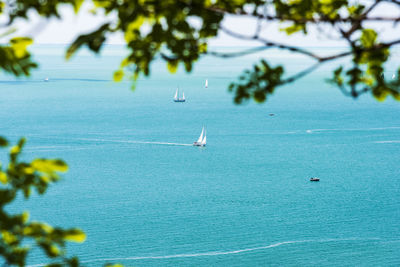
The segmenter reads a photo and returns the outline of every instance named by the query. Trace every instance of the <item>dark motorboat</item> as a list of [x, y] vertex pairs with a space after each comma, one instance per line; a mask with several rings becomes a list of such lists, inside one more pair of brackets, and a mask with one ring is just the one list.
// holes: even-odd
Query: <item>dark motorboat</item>
[[310, 181], [315, 182], [320, 181], [320, 178], [315, 177], [311, 177], [310, 180]]

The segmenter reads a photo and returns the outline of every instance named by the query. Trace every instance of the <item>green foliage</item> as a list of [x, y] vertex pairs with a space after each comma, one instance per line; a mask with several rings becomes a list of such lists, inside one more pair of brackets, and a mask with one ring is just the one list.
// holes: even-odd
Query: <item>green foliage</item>
[[[199, 59], [200, 55], [207, 52], [207, 39], [216, 36], [221, 22], [224, 16], [221, 12], [214, 12], [213, 8], [218, 8], [232, 12], [240, 12], [246, 3], [260, 5], [263, 1], [227, 1], [211, 1], [205, 0], [183, 1], [152, 1], [148, 0], [138, 1], [117, 1], [95, 0], [96, 11], [102, 10], [107, 14], [115, 12], [118, 18], [113, 27], [109, 27], [105, 32], [113, 32], [120, 31], [124, 33], [126, 43], [130, 54], [122, 61], [120, 70], [114, 73], [114, 80], [120, 81], [125, 73], [124, 69], [129, 72], [133, 71], [131, 78], [135, 80], [141, 74], [150, 75], [150, 65], [159, 53], [165, 61], [170, 72], [175, 72], [181, 63], [187, 72], [193, 69], [193, 63]], [[198, 18], [200, 26], [196, 27], [188, 22], [189, 18]], [[93, 36], [86, 36], [85, 43], [90, 43]], [[68, 52], [73, 52], [77, 49], [69, 49]]]
[[343, 74], [343, 67], [338, 68], [334, 73], [334, 77], [330, 81], [338, 86], [345, 91], [347, 86], [347, 91], [351, 96], [356, 97], [361, 93], [371, 91], [373, 96], [378, 100], [381, 101], [385, 100], [387, 96], [391, 95], [395, 99], [400, 100], [399, 87], [399, 78], [397, 74], [397, 80], [385, 80], [384, 75], [384, 63], [389, 59], [390, 53], [388, 47], [380, 45], [377, 40], [378, 34], [372, 29], [362, 29], [362, 33], [359, 42], [355, 43], [353, 49], [353, 67], [349, 69]]
[[[353, 67], [333, 74], [332, 82], [348, 95], [356, 97], [365, 92], [370, 92], [380, 100], [391, 94], [396, 98], [399, 90], [395, 81], [388, 82], [381, 78], [385, 63], [389, 57], [390, 47], [400, 43], [396, 41], [390, 44], [379, 42], [379, 34], [372, 29], [365, 29], [363, 21], [368, 21], [370, 12], [384, 1], [377, 0], [361, 4], [357, 1], [339, 0], [210, 0], [155, 1], [151, 0], [93, 0], [92, 12], [110, 15], [107, 22], [92, 32], [78, 37], [66, 51], [67, 60], [83, 46], [97, 53], [101, 52], [102, 46], [110, 33], [119, 32], [124, 35], [128, 53], [121, 63], [119, 69], [114, 72], [114, 81], [120, 81], [126, 77], [134, 81], [141, 75], [149, 76], [151, 72], [151, 63], [159, 57], [164, 60], [169, 71], [174, 74], [181, 65], [188, 73], [192, 70], [195, 63], [202, 55], [209, 53], [207, 44], [210, 38], [216, 37], [221, 29], [221, 23], [226, 15], [254, 17], [252, 18], [279, 21], [281, 30], [289, 35], [299, 33], [307, 34], [310, 26], [331, 25], [331, 31], [336, 31], [342, 39], [348, 42], [349, 50], [347, 54], [324, 57], [316, 55], [305, 49], [282, 44], [260, 38], [257, 33], [253, 36], [243, 36], [233, 32], [232, 37], [249, 40], [259, 40], [267, 47], [275, 47], [310, 56], [320, 64], [348, 55], [352, 56]], [[77, 11], [84, 0], [56, 0], [52, 1], [26, 0], [7, 1], [8, 7], [1, 1], [0, 11], [6, 10], [10, 25], [17, 18], [27, 18], [27, 14], [32, 10], [45, 17], [60, 17], [58, 10], [60, 5], [70, 5]], [[30, 61], [30, 56], [26, 49], [29, 39], [17, 39], [6, 47], [0, 47], [0, 68], [17, 76], [28, 74], [36, 65]], [[257, 77], [258, 86], [254, 86], [254, 81], [248, 79], [247, 84], [232, 84], [230, 90], [235, 92], [235, 102], [239, 103], [250, 96], [259, 102], [263, 102], [268, 94], [283, 83], [275, 81], [268, 68], [261, 68], [267, 71], [263, 75], [256, 69], [250, 71], [246, 77]], [[296, 76], [291, 81], [298, 79], [315, 69], [315, 67]], [[391, 5], [399, 7], [400, 3], [391, 0]], [[393, 23], [400, 19], [395, 17]], [[269, 91], [261, 90], [268, 87]], [[131, 88], [135, 88], [134, 82]]]
[[109, 23], [105, 23], [97, 30], [89, 34], [82, 35], [77, 38], [69, 47], [67, 50], [66, 55], [66, 59], [69, 59], [81, 46], [86, 45], [87, 45], [89, 49], [97, 53], [99, 52], [101, 47], [106, 39], [105, 35], [109, 28]]
[[[38, 222], [29, 222], [29, 212], [23, 212], [19, 214], [10, 214], [5, 210], [6, 206], [12, 203], [21, 192], [25, 199], [29, 199], [32, 190], [35, 189], [37, 193], [41, 195], [45, 193], [48, 187], [59, 179], [59, 172], [65, 172], [68, 168], [64, 161], [57, 159], [36, 159], [30, 162], [19, 161], [25, 141], [23, 138], [15, 145], [10, 148], [8, 168], [4, 169], [0, 168], [0, 180], [3, 185], [0, 189], [0, 254], [8, 265], [25, 266], [27, 256], [32, 247], [36, 246], [40, 247], [43, 251], [51, 260], [56, 261], [50, 266], [79, 266], [79, 262], [77, 258], [67, 258], [65, 254], [65, 246], [67, 241], [78, 242], [83, 242], [87, 236], [80, 230], [75, 228], [65, 230], [58, 227], [53, 227], [47, 224]], [[2, 147], [8, 146], [8, 141], [4, 138], [0, 136], [0, 143]]]
[[5, 138], [0, 136], [0, 147], [4, 147], [8, 146], [8, 142]]
[[[169, 71], [173, 73], [182, 65], [188, 73], [192, 70], [195, 63], [202, 55], [209, 53], [208, 44], [209, 39], [217, 36], [222, 27], [221, 23], [226, 15], [252, 17], [263, 22], [276, 21], [280, 23], [280, 28], [289, 35], [298, 33], [307, 34], [310, 26], [331, 25], [330, 30], [336, 32], [348, 45], [348, 52], [323, 57], [314, 54], [306, 49], [278, 43], [260, 38], [258, 30], [254, 35], [242, 35], [224, 30], [234, 38], [260, 41], [266, 48], [273, 47], [309, 56], [316, 61], [316, 65], [302, 71], [291, 77], [284, 77], [284, 68], [280, 66], [273, 67], [264, 59], [250, 70], [244, 71], [237, 82], [230, 84], [229, 90], [235, 93], [234, 100], [237, 104], [250, 99], [260, 103], [265, 101], [278, 87], [303, 77], [325, 62], [347, 56], [351, 56], [352, 66], [348, 68], [340, 66], [333, 72], [333, 76], [329, 81], [339, 87], [345, 94], [355, 98], [368, 91], [381, 102], [389, 95], [400, 101], [400, 67], [397, 72], [396, 79], [389, 80], [384, 78], [385, 64], [389, 60], [391, 47], [400, 44], [399, 36], [394, 36], [394, 41], [387, 43], [380, 41], [378, 32], [364, 27], [372, 10], [384, 2], [398, 8], [400, 5], [399, 1], [364, 1], [362, 5], [358, 1], [338, 0], [166, 0], [161, 1], [147, 0], [92, 0], [94, 7], [92, 11], [109, 15], [109, 21], [90, 33], [79, 36], [67, 49], [66, 58], [71, 58], [81, 47], [86, 46], [95, 53], [100, 53], [109, 33], [119, 32], [124, 35], [128, 52], [127, 56], [122, 60], [119, 69], [114, 72], [114, 81], [120, 81], [125, 77], [135, 80], [141, 75], [150, 75], [151, 63], [159, 57], [164, 60]], [[80, 242], [85, 241], [85, 234], [78, 229], [68, 229], [54, 228], [44, 223], [30, 222], [28, 213], [9, 214], [4, 210], [20, 193], [28, 200], [33, 189], [40, 195], [45, 193], [50, 184], [59, 180], [59, 172], [67, 171], [67, 165], [60, 159], [36, 159], [30, 162], [25, 162], [18, 160], [26, 140], [22, 139], [10, 149], [10, 158], [6, 169], [0, 168], [0, 254], [8, 265], [24, 266], [26, 258], [32, 246], [39, 246], [53, 262], [47, 266], [79, 266], [78, 259], [65, 257], [65, 245], [67, 241]], [[69, 6], [78, 12], [84, 0], [10, 0], [0, 2], [0, 10], [3, 20], [9, 27], [0, 34], [1, 39], [15, 32], [14, 22], [18, 19], [27, 19], [30, 12], [36, 13], [45, 18], [60, 17], [59, 6]], [[17, 37], [0, 45], [0, 70], [15, 76], [28, 76], [37, 65], [32, 59], [28, 47], [34, 41], [26, 37]], [[10, 143], [4, 138], [0, 136], [0, 147], [7, 147]], [[399, 22], [400, 16], [385, 20], [392, 23]], [[121, 265], [106, 265], [116, 267]]]
[[4, 71], [12, 74], [16, 76], [28, 76], [31, 70], [37, 67], [37, 64], [31, 60], [31, 56], [27, 49], [28, 46], [33, 42], [30, 38], [24, 37], [18, 37], [10, 40], [9, 44], [4, 45], [0, 45], [0, 68]]
[[36, 0], [15, 0], [11, 1], [1, 1], [2, 6], [6, 6], [7, 7], [9, 23], [10, 25], [16, 18], [28, 18], [28, 12], [32, 10], [36, 12], [41, 16], [46, 17], [60, 17], [59, 10], [58, 12], [59, 6], [64, 4], [72, 6], [77, 13], [79, 9], [84, 0], [48, 0], [44, 1]]
[[323, 18], [329, 20], [333, 20], [337, 18], [338, 14], [348, 6], [348, 0], [318, 0], [320, 1], [312, 0], [293, 0], [289, 1], [283, 0], [274, 0], [273, 2], [277, 17], [282, 21], [286, 21], [287, 20], [292, 21], [292, 25], [282, 29], [288, 34], [292, 34], [301, 31], [306, 34], [307, 32], [307, 22], [311, 22], [319, 18]]
[[234, 101], [238, 104], [242, 103], [243, 100], [253, 98], [256, 102], [260, 103], [265, 101], [268, 94], [272, 94], [274, 92], [275, 88], [283, 84], [283, 82], [281, 78], [284, 72], [283, 66], [271, 67], [265, 60], [261, 60], [261, 64], [254, 66], [253, 70], [249, 70], [245, 71], [243, 75], [239, 77], [240, 83], [233, 83], [229, 85], [229, 90], [235, 92], [235, 97]]
[[364, 29], [363, 28], [362, 33], [360, 40], [362, 47], [367, 48], [371, 48], [375, 45], [377, 37], [377, 33], [374, 30], [370, 29]]

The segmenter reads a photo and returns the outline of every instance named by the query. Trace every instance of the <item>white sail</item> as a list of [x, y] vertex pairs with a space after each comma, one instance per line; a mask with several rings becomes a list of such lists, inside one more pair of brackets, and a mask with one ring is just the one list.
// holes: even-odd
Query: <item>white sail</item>
[[205, 84], [205, 88], [208, 88], [208, 80], [206, 78]]
[[206, 131], [205, 131], [203, 140], [201, 141], [201, 145], [204, 146], [206, 145]]
[[392, 79], [395, 79], [395, 74], [393, 74]]
[[177, 100], [178, 98], [178, 90], [180, 89], [177, 89], [174, 97], [174, 100]]
[[181, 100], [185, 100], [185, 96], [183, 91], [182, 98]]
[[201, 134], [198, 140], [197, 139], [197, 143], [201, 143], [203, 139], [204, 130], [204, 126], [201, 133]]

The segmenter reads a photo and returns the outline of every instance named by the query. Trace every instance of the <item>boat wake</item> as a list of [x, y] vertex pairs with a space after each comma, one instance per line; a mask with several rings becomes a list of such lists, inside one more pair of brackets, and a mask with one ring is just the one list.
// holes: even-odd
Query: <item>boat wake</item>
[[158, 142], [142, 141], [126, 141], [126, 143], [130, 143], [145, 144], [151, 144], [162, 145], [179, 146], [193, 146], [193, 144], [174, 143], [164, 142]]
[[194, 146], [191, 144], [178, 143], [166, 142], [146, 141], [142, 141], [126, 140], [121, 140], [103, 139], [85, 138], [79, 138], [79, 140], [90, 141], [96, 142], [115, 143], [122, 143], [141, 144], [151, 144], [160, 145], [179, 146]]
[[331, 132], [350, 131], [372, 131], [391, 130], [395, 130], [400, 129], [400, 127], [396, 126], [392, 126], [394, 127], [384, 127], [366, 128], [348, 128], [324, 129], [310, 129], [306, 130], [306, 133], [312, 133], [327, 132]]
[[374, 141], [373, 143], [381, 144], [390, 143], [400, 143], [400, 140], [387, 140], [385, 141]]
[[[178, 254], [167, 255], [157, 256], [135, 256], [129, 257], [107, 258], [100, 258], [88, 260], [81, 260], [82, 263], [119, 261], [140, 260], [162, 259], [181, 258], [198, 257], [217, 256], [224, 255], [237, 254], [261, 250], [269, 249], [285, 245], [295, 244], [302, 243], [324, 243], [335, 242], [358, 241], [373, 241], [380, 240], [380, 238], [362, 238], [364, 239], [356, 238], [348, 238], [344, 239], [331, 239], [309, 240], [285, 241], [272, 244], [264, 246], [235, 250], [227, 251], [213, 251], [200, 253]], [[34, 265], [29, 265], [29, 267], [34, 267], [43, 266], [46, 264], [38, 264]]]
[[280, 242], [264, 246], [228, 251], [214, 251], [201, 253], [183, 254], [178, 254], [158, 256], [138, 256], [134, 257], [114, 258], [102, 258], [90, 260], [82, 261], [84, 263], [103, 261], [111, 261], [135, 260], [158, 259], [183, 258], [192, 257], [196, 257], [217, 256], [224, 255], [237, 254], [273, 248], [285, 245], [300, 243], [311, 243], [315, 242], [319, 243], [336, 242], [346, 241], [367, 240], [379, 240], [379, 238], [362, 239], [354, 238], [349, 238], [347, 239], [333, 239], [311, 240], [306, 240], [288, 241]]
[[28, 146], [25, 148], [24, 149], [25, 152], [47, 152], [66, 151], [71, 151], [86, 150], [94, 148], [92, 147], [94, 146], [86, 147], [68, 146], [58, 145], [54, 145], [56, 146]]

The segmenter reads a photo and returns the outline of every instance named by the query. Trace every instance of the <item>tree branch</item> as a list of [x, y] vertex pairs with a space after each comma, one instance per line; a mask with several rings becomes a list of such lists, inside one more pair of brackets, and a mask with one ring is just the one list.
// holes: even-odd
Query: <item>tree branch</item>
[[255, 53], [266, 50], [271, 48], [273, 47], [262, 46], [261, 47], [257, 47], [244, 50], [236, 52], [225, 53], [214, 51], [212, 51], [206, 52], [206, 54], [222, 58], [230, 58], [243, 56]]
[[281, 84], [283, 85], [284, 84], [291, 83], [309, 74], [318, 68], [323, 62], [318, 62], [316, 63], [302, 71], [292, 76], [291, 76], [283, 81], [282, 82]]
[[256, 37], [252, 37], [240, 34], [232, 31], [226, 28], [221, 26], [220, 29], [227, 34], [238, 39], [247, 40], [253, 40], [258, 41], [264, 44], [265, 46], [270, 47], [274, 47], [291, 51], [306, 55], [317, 60], [321, 60], [321, 57], [305, 49], [293, 46], [291, 46], [275, 42], [270, 41], [266, 39], [262, 38], [258, 36]]
[[300, 24], [309, 23], [326, 23], [333, 24], [341, 22], [350, 23], [358, 22], [362, 21], [381, 22], [400, 22], [400, 17], [387, 17], [381, 16], [367, 17], [361, 18], [363, 17], [339, 17], [331, 18], [327, 17], [311, 18], [302, 18], [284, 17], [272, 15], [257, 14], [249, 13], [243, 11], [236, 13], [229, 12], [225, 10], [220, 8], [210, 7], [208, 10], [226, 15], [227, 14], [235, 16], [243, 16], [255, 18], [260, 19], [265, 19], [268, 21], [292, 22]]

